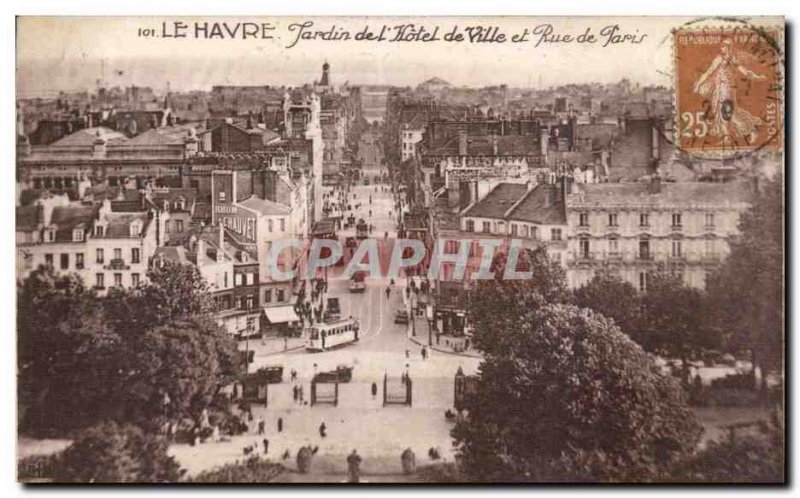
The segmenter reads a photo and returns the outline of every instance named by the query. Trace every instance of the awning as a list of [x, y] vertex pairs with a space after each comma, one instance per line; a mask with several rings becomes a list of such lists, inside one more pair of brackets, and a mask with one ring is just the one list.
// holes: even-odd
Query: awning
[[268, 320], [271, 324], [286, 323], [300, 321], [294, 310], [293, 306], [282, 306], [278, 307], [264, 307], [263, 310]]

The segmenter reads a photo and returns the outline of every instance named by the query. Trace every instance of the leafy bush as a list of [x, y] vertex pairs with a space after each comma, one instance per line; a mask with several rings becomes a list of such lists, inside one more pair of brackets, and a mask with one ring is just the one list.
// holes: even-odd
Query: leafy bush
[[267, 483], [273, 481], [285, 472], [286, 469], [281, 465], [267, 460], [262, 460], [257, 456], [253, 456], [241, 464], [238, 462], [203, 472], [188, 481], [191, 483]]
[[165, 438], [148, 434], [138, 427], [131, 425], [119, 425], [112, 422], [99, 424], [82, 432], [77, 441], [58, 456], [54, 468], [54, 481], [64, 483], [114, 483], [129, 482], [138, 483], [177, 482], [183, 474], [174, 458], [167, 454], [168, 443]]

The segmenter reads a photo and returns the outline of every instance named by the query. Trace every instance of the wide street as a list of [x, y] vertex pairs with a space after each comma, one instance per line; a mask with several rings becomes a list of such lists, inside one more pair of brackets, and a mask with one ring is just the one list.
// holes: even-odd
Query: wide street
[[[454, 374], [460, 368], [469, 375], [477, 370], [479, 362], [476, 358], [428, 350], [427, 360], [422, 358], [420, 343], [427, 343], [427, 325], [424, 320], [417, 320], [416, 331], [419, 342], [413, 342], [411, 325], [395, 323], [396, 311], [407, 308], [403, 298], [407, 280], [401, 275], [392, 286], [389, 277], [368, 278], [364, 293], [350, 293], [348, 280], [341, 275], [343, 267], [329, 269], [327, 298], [339, 297], [342, 317], [352, 316], [360, 321], [360, 341], [323, 352], [309, 352], [302, 346], [283, 352], [260, 351], [258, 340], [250, 341], [249, 347], [256, 352], [250, 371], [266, 366], [283, 366], [283, 383], [269, 385], [268, 407], [252, 407], [255, 419], [250, 432], [226, 442], [202, 444], [198, 446], [174, 445], [171, 450], [190, 474], [244, 457], [241, 449], [248, 444], [261, 443], [262, 436], [256, 436], [255, 425], [260, 418], [265, 421], [270, 442], [270, 455], [276, 457], [288, 451], [292, 455], [281, 463], [292, 469], [296, 450], [306, 443], [320, 447], [311, 473], [329, 475], [334, 482], [346, 472], [346, 455], [355, 447], [364, 459], [362, 466], [365, 475], [384, 475], [401, 473], [399, 454], [408, 446], [416, 452], [418, 465], [426, 463], [429, 448], [437, 448], [445, 459], [452, 460], [452, 446], [449, 434], [452, 424], [445, 419], [444, 412], [453, 407]], [[385, 272], [392, 246], [397, 236], [397, 214], [389, 185], [375, 185], [374, 181], [382, 172], [377, 156], [379, 149], [370, 138], [359, 147], [365, 159], [361, 177], [368, 177], [371, 184], [351, 186], [348, 202], [353, 206], [352, 214], [375, 226], [372, 237], [378, 240], [382, 260], [381, 269]], [[339, 385], [338, 405], [310, 405], [310, 383], [315, 373], [332, 370], [341, 365], [353, 367], [353, 380]], [[388, 375], [396, 390], [401, 385], [398, 378], [406, 372], [412, 380], [412, 406], [394, 405], [384, 407], [382, 401], [384, 375]], [[294, 401], [290, 376], [292, 369], [298, 373], [298, 385], [303, 387], [304, 403]], [[355, 234], [355, 228], [338, 231], [340, 242]], [[324, 421], [329, 428], [325, 438], [319, 437], [318, 427]], [[283, 430], [278, 434], [276, 428], [279, 417], [283, 422]], [[378, 388], [377, 396], [372, 396], [373, 382]], [[300, 474], [291, 474], [292, 479], [303, 480]]]

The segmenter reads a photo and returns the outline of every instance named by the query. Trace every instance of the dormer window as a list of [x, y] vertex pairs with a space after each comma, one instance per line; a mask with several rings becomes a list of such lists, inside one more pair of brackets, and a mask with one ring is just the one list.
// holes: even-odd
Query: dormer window
[[130, 227], [130, 236], [133, 237], [138, 237], [141, 232], [142, 228], [141, 222], [139, 221], [135, 221], [130, 224], [129, 229]]
[[82, 242], [84, 239], [84, 230], [81, 228], [77, 228], [73, 230], [73, 237], [72, 237], [74, 242]]
[[102, 225], [98, 225], [96, 226], [95, 227], [95, 236], [99, 237], [103, 237], [105, 232], [104, 228], [106, 228]]
[[45, 229], [44, 236], [45, 243], [46, 242], [55, 242], [56, 229], [52, 228], [47, 228], [49, 229]]

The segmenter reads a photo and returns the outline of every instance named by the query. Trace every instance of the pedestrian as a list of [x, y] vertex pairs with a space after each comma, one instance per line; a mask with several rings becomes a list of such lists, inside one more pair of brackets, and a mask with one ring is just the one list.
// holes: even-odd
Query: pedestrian
[[371, 391], [372, 397], [374, 400], [377, 395], [377, 385], [374, 381], [371, 386]]
[[265, 422], [263, 418], [259, 417], [258, 422], [258, 435], [264, 435], [265, 431]]
[[358, 483], [360, 479], [360, 464], [362, 460], [360, 456], [359, 456], [354, 448], [351, 453], [347, 458], [349, 478], [349, 483]]
[[391, 291], [390, 287], [387, 287], [385, 291], [388, 300], [389, 297], [390, 298]]
[[268, 454], [269, 444], [269, 440], [266, 438], [265, 437], [262, 441], [265, 455]]
[[281, 433], [283, 428], [283, 421], [282, 417], [279, 417], [277, 421], [277, 429], [279, 433]]
[[407, 359], [410, 357], [410, 352], [407, 348], [405, 351], [405, 355]]
[[427, 352], [425, 347], [423, 346], [421, 350], [421, 356], [423, 360], [426, 360]]
[[302, 404], [304, 402], [303, 385], [299, 386], [299, 400], [301, 403]]
[[299, 395], [299, 390], [297, 385], [294, 385], [293, 388], [293, 399], [296, 403], [298, 401]]
[[319, 427], [319, 431], [320, 437], [325, 438], [326, 436], [326, 430], [327, 428], [325, 423], [323, 421]]

